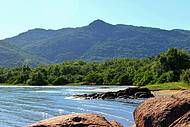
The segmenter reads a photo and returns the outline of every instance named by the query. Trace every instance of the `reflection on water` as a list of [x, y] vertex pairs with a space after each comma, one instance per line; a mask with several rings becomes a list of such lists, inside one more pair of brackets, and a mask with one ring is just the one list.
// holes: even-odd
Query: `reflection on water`
[[37, 121], [54, 116], [65, 114], [76, 113], [95, 113], [100, 114], [104, 116], [110, 120], [115, 120], [121, 123], [126, 126], [132, 125], [134, 123], [132, 113], [137, 104], [128, 103], [111, 101], [99, 100], [92, 100], [72, 99], [72, 95], [88, 93], [91, 93], [90, 90], [101, 89], [97, 87], [54, 87], [56, 88], [50, 87], [16, 87], [1, 87], [0, 90], [0, 127], [15, 127], [24, 126]]

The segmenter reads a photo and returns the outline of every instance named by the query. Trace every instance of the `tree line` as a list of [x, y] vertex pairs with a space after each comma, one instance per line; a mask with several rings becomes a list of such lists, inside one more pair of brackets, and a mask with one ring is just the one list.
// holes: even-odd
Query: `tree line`
[[36, 67], [30, 67], [26, 65], [20, 67], [10, 68], [0, 68], [0, 83], [9, 84], [17, 84], [40, 85], [63, 85], [71, 83], [79, 83], [85, 85], [134, 85], [141, 86], [151, 84], [159, 83], [176, 82], [181, 81], [189, 83], [190, 81], [190, 54], [182, 49], [172, 48], [156, 56], [141, 59], [133, 58], [118, 58], [99, 62], [75, 61], [66, 61], [61, 64], [40, 65]]

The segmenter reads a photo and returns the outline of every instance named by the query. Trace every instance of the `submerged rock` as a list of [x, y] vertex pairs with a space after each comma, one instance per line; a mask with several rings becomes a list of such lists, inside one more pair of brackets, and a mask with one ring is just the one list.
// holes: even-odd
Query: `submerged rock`
[[143, 98], [147, 98], [154, 97], [154, 96], [150, 91], [149, 89], [145, 88], [140, 88], [137, 87], [133, 88], [128, 88], [124, 90], [120, 90], [116, 92], [112, 92], [98, 93], [91, 94], [75, 95], [75, 97], [85, 98], [88, 99], [122, 99], [120, 98], [125, 99], [129, 99], [127, 98], [132, 99]]
[[124, 127], [118, 123], [114, 121], [108, 121], [103, 117], [99, 115], [95, 114], [69, 114], [71, 115], [66, 115], [55, 117], [49, 119], [43, 120], [39, 122], [30, 125], [27, 127]]
[[166, 96], [157, 97], [149, 99], [144, 102], [137, 107], [134, 112], [134, 116], [136, 124], [136, 127], [190, 127], [190, 90], [189, 90], [170, 96], [164, 97]]

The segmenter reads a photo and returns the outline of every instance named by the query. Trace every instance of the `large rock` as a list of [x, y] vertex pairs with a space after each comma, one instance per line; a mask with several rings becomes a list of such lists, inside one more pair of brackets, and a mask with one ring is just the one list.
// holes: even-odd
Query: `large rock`
[[136, 127], [190, 127], [190, 90], [187, 90], [180, 93], [170, 96], [165, 96], [152, 98], [147, 100], [141, 104], [136, 108], [134, 112], [134, 116], [136, 124]]
[[134, 87], [132, 88], [128, 88], [124, 90], [120, 90], [116, 92], [109, 92], [101, 93], [87, 94], [79, 95], [75, 95], [75, 97], [80, 97], [88, 99], [116, 99], [120, 98], [119, 99], [123, 98], [124, 99], [129, 99], [127, 98], [132, 99], [143, 98], [147, 98], [154, 97], [153, 93], [152, 95], [149, 89], [145, 88]]
[[108, 121], [103, 117], [99, 115], [95, 114], [71, 114], [69, 115], [65, 115], [52, 118], [44, 120], [41, 121], [28, 126], [29, 127], [123, 127], [123, 126], [116, 122], [112, 121], [110, 122]]

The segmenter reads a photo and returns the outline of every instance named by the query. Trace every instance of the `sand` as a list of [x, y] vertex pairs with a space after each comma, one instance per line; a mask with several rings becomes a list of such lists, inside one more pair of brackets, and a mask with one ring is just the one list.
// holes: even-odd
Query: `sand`
[[160, 95], [171, 95], [181, 92], [183, 90], [160, 90], [158, 91], [153, 91], [153, 94]]

